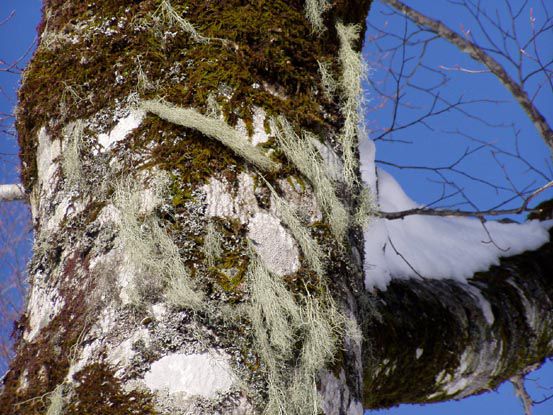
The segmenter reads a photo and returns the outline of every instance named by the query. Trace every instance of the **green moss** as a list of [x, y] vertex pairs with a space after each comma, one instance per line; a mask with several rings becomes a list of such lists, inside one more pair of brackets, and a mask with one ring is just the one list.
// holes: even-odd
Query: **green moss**
[[241, 170], [242, 162], [228, 149], [217, 141], [206, 138], [201, 134], [194, 130], [179, 128], [154, 116], [148, 116], [133, 135], [138, 138], [131, 143], [133, 152], [142, 152], [153, 144], [153, 148], [148, 153], [147, 162], [140, 167], [147, 170], [155, 166], [169, 172], [173, 178], [172, 189], [174, 197], [174, 205], [178, 206], [191, 197], [191, 192], [199, 186], [206, 183], [208, 179], [216, 173], [234, 176]]
[[[0, 397], [0, 413], [26, 415], [42, 415], [47, 412], [48, 400], [42, 397], [48, 392], [54, 391], [57, 386], [63, 382], [69, 370], [71, 357], [86, 327], [86, 312], [89, 308], [89, 304], [85, 296], [85, 290], [76, 290], [70, 287], [64, 288], [65, 284], [60, 290], [60, 294], [65, 301], [64, 306], [46, 327], [42, 329], [32, 342], [28, 342], [20, 337], [17, 342], [17, 354], [11, 365], [4, 381], [4, 389]], [[86, 259], [82, 258], [78, 251], [64, 264], [63, 276], [69, 280], [77, 275], [77, 269], [85, 267]], [[28, 317], [24, 316], [20, 321], [21, 333], [25, 330], [28, 324]], [[20, 380], [24, 376], [28, 383], [28, 388], [20, 388]], [[94, 281], [83, 281], [91, 289]]]
[[[155, 91], [145, 92], [143, 98], [164, 97], [175, 105], [205, 110], [208, 96], [218, 91], [215, 97], [231, 126], [241, 117], [251, 133], [252, 106], [262, 107], [271, 115], [282, 115], [306, 128], [323, 132], [328, 126], [323, 116], [337, 113], [320, 105], [318, 94], [320, 80], [318, 74], [317, 59], [326, 59], [336, 51], [335, 43], [312, 35], [310, 26], [303, 13], [303, 5], [282, 1], [259, 0], [246, 4], [237, 0], [207, 4], [201, 0], [172, 2], [175, 9], [206, 37], [228, 39], [228, 43], [220, 42], [196, 43], [183, 31], [172, 37], [161, 37], [152, 26], [152, 17], [159, 5], [159, 1], [147, 0], [137, 3], [104, 0], [85, 5], [64, 3], [63, 8], [57, 0], [48, 2], [45, 7], [51, 15], [47, 22], [49, 31], [62, 31], [81, 40], [76, 43], [64, 43], [55, 48], [39, 47], [25, 75], [19, 95], [20, 102], [17, 126], [24, 165], [22, 175], [27, 188], [36, 180], [36, 136], [39, 128], [48, 124], [54, 139], [63, 125], [72, 120], [89, 117], [103, 109], [108, 108], [135, 91], [139, 73], [135, 58], [140, 57], [141, 69], [157, 87]], [[87, 25], [77, 31], [75, 24], [84, 21]], [[104, 34], [106, 27], [114, 31], [108, 36]], [[117, 23], [123, 23], [123, 30], [117, 28]]]
[[128, 392], [124, 391], [120, 380], [115, 377], [113, 369], [107, 365], [102, 363], [95, 363], [84, 368], [74, 377], [78, 385], [75, 389], [75, 394], [64, 410], [64, 415], [103, 415], [107, 414], [114, 415], [154, 415], [158, 413], [154, 408], [152, 395], [148, 393], [139, 391], [132, 391]]

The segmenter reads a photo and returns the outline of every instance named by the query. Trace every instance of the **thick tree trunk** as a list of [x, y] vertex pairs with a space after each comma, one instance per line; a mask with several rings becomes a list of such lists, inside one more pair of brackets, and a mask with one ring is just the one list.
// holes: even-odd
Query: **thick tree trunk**
[[[18, 118], [24, 181], [31, 198], [37, 240], [30, 269], [31, 287], [26, 313], [18, 325], [17, 356], [5, 378], [0, 413], [64, 414], [290, 413], [362, 414], [363, 406], [378, 407], [410, 401], [422, 402], [463, 396], [486, 389], [552, 353], [551, 246], [503, 262], [500, 267], [473, 279], [492, 307], [487, 313], [473, 287], [452, 282], [395, 281], [385, 293], [368, 293], [363, 287], [363, 237], [351, 218], [362, 200], [357, 181], [337, 180], [336, 189], [322, 186], [335, 168], [347, 163], [347, 142], [340, 139], [346, 124], [347, 85], [333, 92], [321, 77], [320, 66], [337, 79], [344, 70], [343, 50], [362, 47], [350, 23], [363, 25], [371, 1], [337, 0], [323, 15], [323, 30], [319, 32], [303, 1], [113, 1], [80, 2], [53, 0], [45, 2], [40, 45], [23, 79]], [[316, 170], [321, 164], [318, 148], [329, 172]], [[297, 135], [287, 133], [288, 121]], [[338, 219], [345, 211], [346, 225]]]

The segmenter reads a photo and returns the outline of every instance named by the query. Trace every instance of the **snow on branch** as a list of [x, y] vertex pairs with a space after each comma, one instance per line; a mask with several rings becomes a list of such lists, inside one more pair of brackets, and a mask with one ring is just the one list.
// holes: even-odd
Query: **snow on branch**
[[375, 287], [385, 289], [391, 278], [401, 278], [454, 279], [463, 282], [472, 277], [475, 272], [487, 270], [491, 265], [498, 265], [500, 257], [507, 257], [538, 248], [549, 240], [549, 230], [553, 225], [553, 220], [540, 221], [534, 220], [523, 223], [503, 223], [495, 221], [483, 222], [480, 218], [458, 217], [448, 215], [430, 216], [416, 213], [417, 204], [406, 195], [401, 187], [389, 173], [377, 168], [378, 192], [378, 203], [381, 211], [414, 212], [398, 220], [390, 220], [382, 216], [372, 220], [365, 230], [365, 282], [368, 289]]
[[6, 201], [10, 201], [25, 200], [25, 194], [23, 186], [20, 184], [5, 184], [0, 186], [0, 202]]

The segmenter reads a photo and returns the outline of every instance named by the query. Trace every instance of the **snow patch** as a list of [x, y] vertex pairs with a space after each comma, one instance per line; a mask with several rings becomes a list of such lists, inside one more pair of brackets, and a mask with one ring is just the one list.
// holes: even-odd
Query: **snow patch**
[[252, 240], [257, 253], [263, 261], [266, 267], [273, 273], [280, 276], [294, 273], [298, 270], [300, 265], [298, 249], [294, 240], [276, 217], [268, 213], [263, 212], [259, 212], [252, 217], [248, 226], [248, 237]]
[[[384, 290], [392, 278], [412, 278], [453, 279], [463, 282], [472, 277], [475, 272], [488, 270], [490, 266], [499, 264], [500, 258], [519, 254], [526, 251], [537, 249], [549, 240], [548, 229], [553, 226], [553, 221], [529, 221], [522, 224], [512, 223], [486, 222], [484, 226], [478, 219], [461, 217], [443, 217], [419, 215], [410, 215], [402, 219], [392, 220], [374, 218], [365, 231], [365, 287], [370, 290], [377, 288]], [[387, 212], [402, 211], [420, 206], [408, 197], [394, 178], [382, 169], [374, 169], [374, 144], [368, 139], [360, 145], [362, 178], [371, 189], [378, 188], [378, 202], [381, 210]], [[490, 321], [493, 317], [485, 302], [479, 296], [486, 318]]]
[[217, 397], [217, 393], [223, 393], [230, 390], [236, 379], [225, 357], [205, 353], [188, 355], [175, 353], [168, 355], [153, 363], [149, 371], [145, 374], [144, 381], [150, 390], [162, 390], [167, 389], [171, 394], [183, 392], [189, 395], [198, 395], [208, 399]]
[[122, 140], [133, 130], [139, 127], [146, 113], [142, 110], [133, 109], [128, 116], [121, 118], [109, 134], [100, 134], [98, 137], [98, 142], [104, 149], [108, 149], [118, 142]]

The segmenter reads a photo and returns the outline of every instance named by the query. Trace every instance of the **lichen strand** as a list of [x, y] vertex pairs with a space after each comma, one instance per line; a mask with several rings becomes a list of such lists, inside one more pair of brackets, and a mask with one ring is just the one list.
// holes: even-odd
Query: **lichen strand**
[[[52, 43], [38, 48], [26, 72], [19, 94], [18, 129], [23, 165], [22, 177], [28, 189], [36, 178], [36, 133], [41, 126], [48, 125], [54, 137], [67, 122], [81, 118], [85, 119], [125, 98], [132, 92], [140, 92], [143, 98], [163, 97], [178, 106], [204, 111], [208, 96], [213, 93], [231, 126], [240, 118], [251, 124], [251, 110], [254, 105], [265, 109], [269, 115], [284, 115], [299, 126], [319, 132], [339, 122], [340, 112], [331, 102], [320, 98], [321, 87], [317, 61], [331, 60], [337, 50], [337, 40], [333, 29], [320, 37], [314, 35], [303, 11], [304, 1], [278, 1], [258, 0], [244, 5], [242, 1], [206, 2], [202, 0], [172, 1], [174, 9], [194, 25], [202, 35], [211, 38], [225, 38], [228, 42], [213, 41], [199, 44], [177, 27], [165, 27], [153, 17], [159, 6], [159, 0], [132, 2], [106, 0], [86, 3], [51, 0], [45, 4], [45, 37], [50, 33], [59, 34]], [[143, 91], [136, 91], [140, 71], [156, 87]]]

